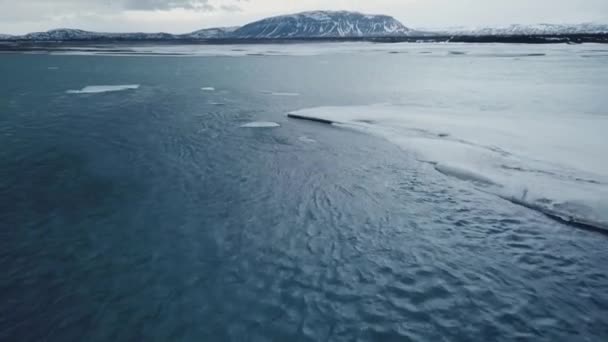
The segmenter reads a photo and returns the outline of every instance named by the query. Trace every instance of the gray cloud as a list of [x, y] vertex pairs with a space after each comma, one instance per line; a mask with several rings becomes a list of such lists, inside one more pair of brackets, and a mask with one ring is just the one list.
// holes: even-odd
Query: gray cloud
[[166, 11], [180, 9], [198, 13], [227, 12], [238, 12], [242, 10], [240, 6], [245, 0], [23, 0], [19, 1], [7, 0], [0, 0], [0, 28], [11, 23], [28, 23], [76, 18], [85, 18], [95, 16], [105, 16], [120, 15], [128, 11]]
[[527, 24], [538, 23], [577, 23], [593, 21], [608, 24], [608, 0], [380, 0], [192, 0], [0, 0], [0, 33], [20, 34], [38, 30], [46, 30], [59, 27], [70, 27], [94, 30], [121, 31], [154, 31], [185, 32], [207, 27], [240, 25], [267, 16], [315, 9], [352, 10], [370, 13], [381, 13], [394, 16], [409, 26], [416, 28], [453, 26], [491, 26], [515, 23]]
[[232, 4], [233, 5], [222, 5], [221, 4], [220, 9], [226, 12], [241, 12], [242, 10], [242, 8], [240, 6]]
[[150, 11], [163, 10], [182, 9], [207, 12], [221, 9], [213, 3], [221, 4], [221, 6], [235, 7], [244, 0], [217, 0], [213, 1], [207, 0], [23, 0], [19, 1], [7, 0], [0, 0], [0, 18], [8, 18], [16, 14], [23, 13], [28, 13], [32, 16], [43, 14], [71, 13], [94, 12], [119, 12], [129, 10]]
[[192, 10], [212, 11], [216, 9], [214, 6], [210, 4], [208, 0], [124, 0], [123, 3], [125, 9], [132, 10], [168, 10], [176, 8], [180, 8]]

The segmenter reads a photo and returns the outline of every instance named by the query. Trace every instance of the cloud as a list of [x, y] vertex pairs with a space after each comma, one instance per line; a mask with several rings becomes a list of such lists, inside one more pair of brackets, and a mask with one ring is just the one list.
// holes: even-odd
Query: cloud
[[207, 12], [220, 11], [226, 9], [232, 9], [232, 12], [239, 7], [238, 3], [243, 3], [243, 0], [23, 0], [19, 1], [7, 0], [0, 0], [0, 20], [9, 20], [16, 21], [25, 19], [40, 18], [46, 18], [65, 15], [76, 15], [96, 13], [100, 14], [117, 13], [121, 13], [127, 11], [168, 11], [176, 9], [181, 9], [200, 12]]
[[61, 27], [70, 27], [102, 31], [151, 31], [186, 32], [208, 27], [241, 25], [268, 16], [308, 10], [355, 10], [360, 12], [386, 14], [394, 16], [405, 24], [415, 28], [457, 26], [491, 26], [515, 23], [528, 24], [543, 22], [555, 23], [608, 22], [608, 0], [396, 0], [210, 0], [0, 0], [0, 33], [19, 34]]
[[226, 12], [241, 12], [242, 10], [242, 8], [240, 6], [232, 4], [233, 5], [222, 5], [221, 4], [220, 9]]
[[125, 9], [130, 10], [169, 10], [177, 8], [192, 10], [211, 11], [215, 10], [215, 6], [211, 5], [208, 0], [122, 0]]
[[119, 21], [121, 16], [132, 12], [155, 13], [165, 13], [169, 18], [179, 11], [185, 11], [203, 14], [215, 14], [241, 12], [241, 5], [246, 4], [248, 0], [22, 0], [18, 1], [10, 0], [0, 0], [0, 32], [9, 26], [9, 31], [34, 29], [38, 27], [46, 30], [45, 25], [56, 25], [63, 26], [68, 25], [79, 18], [85, 23], [84, 19], [107, 18], [115, 17]]

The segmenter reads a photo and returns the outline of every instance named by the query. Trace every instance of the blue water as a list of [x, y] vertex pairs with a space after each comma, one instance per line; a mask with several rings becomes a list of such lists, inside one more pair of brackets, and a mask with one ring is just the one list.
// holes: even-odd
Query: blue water
[[[492, 96], [487, 78], [518, 61], [513, 58], [485, 58], [472, 65], [470, 60], [354, 53], [305, 56], [178, 57], [29, 55], [5, 54], [0, 57], [0, 341], [593, 341], [608, 340], [608, 236], [567, 225], [442, 174], [398, 146], [363, 132], [285, 118], [288, 111], [319, 106], [365, 105], [398, 101], [446, 106], [453, 102], [479, 107], [512, 103], [515, 95]], [[561, 85], [594, 109], [606, 104], [594, 96], [606, 90], [592, 82], [605, 65], [605, 61], [537, 59], [519, 61], [524, 68], [547, 73], [562, 64], [591, 83]], [[542, 106], [549, 111], [570, 99], [540, 92], [517, 100], [518, 106]], [[68, 94], [87, 85], [140, 84], [138, 89], [92, 94]], [[507, 84], [534, 90], [536, 77], [517, 77]], [[277, 128], [244, 128], [240, 126], [259, 120], [279, 123]], [[472, 67], [480, 73], [478, 83], [469, 75]], [[272, 92], [295, 93], [291, 96], [274, 96]]]

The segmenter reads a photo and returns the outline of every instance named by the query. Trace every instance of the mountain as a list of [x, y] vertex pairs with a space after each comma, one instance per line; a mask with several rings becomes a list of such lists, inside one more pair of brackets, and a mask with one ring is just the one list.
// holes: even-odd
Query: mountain
[[438, 33], [454, 35], [475, 36], [500, 36], [545, 35], [562, 35], [585, 34], [608, 34], [608, 25], [588, 23], [574, 25], [560, 24], [517, 25], [519, 24], [502, 27], [470, 28], [456, 28], [438, 31], [433, 32]]
[[414, 32], [392, 17], [384, 15], [368, 15], [356, 12], [338, 11], [313, 11], [268, 18], [239, 27], [214, 28], [199, 30], [191, 33], [176, 35], [165, 33], [107, 33], [93, 32], [75, 29], [57, 29], [44, 32], [29, 33], [23, 36], [7, 37], [0, 36], [0, 39], [7, 40], [11, 39], [35, 41], [85, 41], [108, 40], [167, 40], [190, 39], [216, 39], [221, 38], [244, 39], [276, 39], [299, 38], [344, 37], [384, 37], [405, 36]]
[[[608, 25], [590, 23], [575, 25], [540, 24], [536, 25], [513, 25], [505, 27], [487, 28], [455, 28], [440, 30], [413, 31], [392, 17], [384, 15], [369, 15], [356, 12], [338, 11], [312, 11], [266, 18], [240, 27], [210, 28], [184, 34], [154, 33], [113, 33], [93, 32], [75, 29], [57, 29], [44, 32], [31, 33], [21, 36], [0, 35], [0, 41], [32, 41], [39, 42], [86, 41], [169, 41], [192, 40], [237, 39], [344, 38], [355, 38], [359, 37], [395, 41], [416, 41], [417, 37], [429, 40], [437, 36], [458, 36], [465, 40], [479, 41], [480, 37], [490, 37], [483, 41], [507, 37], [513, 37], [594, 34], [602, 35], [601, 42], [608, 41]], [[586, 36], [587, 41], [595, 41]]]
[[55, 29], [51, 31], [30, 33], [22, 36], [12, 38], [15, 39], [37, 41], [66, 41], [111, 40], [167, 40], [176, 39], [176, 36], [168, 33], [113, 33], [93, 32], [75, 29]]
[[240, 38], [306, 38], [329, 37], [366, 37], [389, 36], [400, 36], [409, 34], [411, 30], [392, 17], [384, 15], [368, 15], [356, 12], [338, 11], [315, 11], [313, 12], [305, 12], [268, 18], [248, 24], [234, 31], [233, 35]]
[[187, 39], [208, 39], [227, 38], [231, 36], [239, 27], [225, 27], [223, 28], [214, 28], [198, 30], [188, 34], [180, 35], [180, 37]]

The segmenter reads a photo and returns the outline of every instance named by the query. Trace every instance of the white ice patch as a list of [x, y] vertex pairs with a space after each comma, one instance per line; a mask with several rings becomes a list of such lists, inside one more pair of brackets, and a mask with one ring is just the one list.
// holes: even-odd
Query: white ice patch
[[316, 143], [317, 141], [306, 136], [302, 136], [297, 139], [300, 141], [306, 143]]
[[202, 87], [201, 90], [204, 91], [209, 91], [209, 92], [217, 90], [213, 87]]
[[285, 92], [274, 92], [270, 94], [274, 96], [297, 96], [301, 95], [299, 93]]
[[138, 89], [141, 85], [97, 85], [93, 86], [87, 86], [80, 90], [68, 90], [67, 93], [70, 94], [86, 94], [99, 93], [112, 92], [129, 90]]
[[484, 191], [554, 216], [565, 217], [570, 220], [608, 229], [608, 160], [605, 156], [607, 143], [605, 135], [608, 130], [608, 116], [556, 113], [518, 113], [499, 111], [434, 110], [428, 107], [418, 107], [394, 105], [365, 106], [312, 108], [289, 113], [306, 118], [328, 120], [336, 125], [380, 136], [396, 144], [406, 151], [411, 152], [421, 161], [433, 164], [435, 169], [442, 174], [464, 181], [470, 182]]
[[60, 68], [58, 67], [51, 66], [46, 68], [49, 70], [57, 70]]
[[245, 124], [244, 124], [239, 127], [248, 128], [273, 128], [280, 127], [280, 125], [278, 123], [274, 122], [269, 122], [260, 121], [256, 122], [252, 122]]
[[21, 53], [34, 54], [73, 55], [99, 55], [123, 57], [128, 56], [144, 56], [148, 57], [171, 56], [181, 57], [194, 56], [234, 56], [234, 57], [280, 55], [287, 56], [323, 56], [349, 54], [374, 54], [399, 53], [404, 54], [409, 59], [426, 59], [431, 55], [438, 58], [455, 58], [448, 52], [456, 50], [467, 53], [462, 58], [514, 57], [518, 56], [527, 57], [537, 56], [541, 58], [544, 53], [547, 57], [556, 56], [575, 56], [580, 53], [590, 55], [584, 51], [589, 49], [587, 44], [575, 45], [557, 44], [549, 46], [545, 45], [484, 44], [466, 43], [453, 44], [437, 43], [414, 44], [410, 43], [378, 43], [354, 42], [352, 43], [325, 43], [285, 44], [241, 44], [237, 45], [191, 44], [182, 45], [178, 44], [138, 45], [120, 48], [110, 45], [102, 47], [65, 47], [43, 51], [27, 51]]
[[275, 96], [288, 96], [286, 97], [300, 96], [300, 94], [299, 93], [291, 92], [281, 92], [267, 91], [263, 91], [263, 93], [268, 95]]
[[489, 185], [495, 185], [494, 181], [485, 176], [481, 174], [478, 174], [470, 170], [456, 166], [440, 164], [436, 164], [435, 169], [441, 173], [461, 180], [475, 182], [480, 184]]

